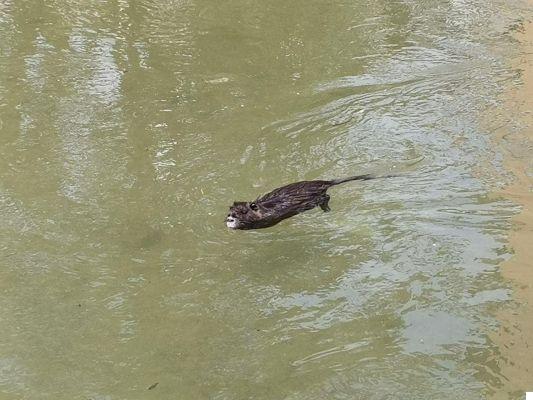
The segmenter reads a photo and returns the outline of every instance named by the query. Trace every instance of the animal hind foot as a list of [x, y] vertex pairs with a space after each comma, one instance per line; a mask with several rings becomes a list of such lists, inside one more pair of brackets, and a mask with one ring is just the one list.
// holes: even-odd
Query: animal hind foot
[[328, 203], [329, 203], [330, 197], [329, 195], [325, 195], [321, 202], [319, 204], [320, 208], [325, 212], [331, 211], [331, 210]]

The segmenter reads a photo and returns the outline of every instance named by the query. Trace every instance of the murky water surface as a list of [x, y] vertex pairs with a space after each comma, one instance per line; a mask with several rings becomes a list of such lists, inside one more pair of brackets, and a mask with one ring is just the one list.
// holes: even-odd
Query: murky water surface
[[[305, 1], [198, 1], [190, 0], [42, 1], [2, 0], [0, 4], [0, 383], [1, 398], [20, 399], [480, 399], [502, 384], [496, 347], [487, 336], [496, 323], [491, 312], [510, 298], [496, 265], [509, 256], [505, 238], [514, 205], [487, 195], [503, 178], [498, 152], [492, 148], [486, 114], [504, 87], [517, 79], [504, 58], [514, 45], [509, 33], [518, 21], [519, 5], [505, 0]], [[405, 177], [347, 184], [332, 189], [331, 214], [316, 209], [263, 231], [231, 232], [222, 223], [232, 200], [250, 200], [275, 187], [300, 179], [337, 178], [359, 173], [404, 171]]]

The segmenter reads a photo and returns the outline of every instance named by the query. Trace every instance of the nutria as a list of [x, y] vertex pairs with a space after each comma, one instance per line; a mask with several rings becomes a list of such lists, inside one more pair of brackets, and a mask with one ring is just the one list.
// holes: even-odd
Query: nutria
[[326, 192], [332, 186], [346, 182], [356, 180], [365, 180], [388, 177], [392, 177], [394, 175], [378, 176], [368, 174], [327, 181], [323, 180], [305, 181], [293, 183], [276, 189], [258, 198], [252, 202], [234, 202], [230, 209], [226, 219], [227, 228], [244, 230], [265, 228], [273, 226], [281, 221], [318, 206], [325, 212], [330, 211], [328, 204], [330, 197]]

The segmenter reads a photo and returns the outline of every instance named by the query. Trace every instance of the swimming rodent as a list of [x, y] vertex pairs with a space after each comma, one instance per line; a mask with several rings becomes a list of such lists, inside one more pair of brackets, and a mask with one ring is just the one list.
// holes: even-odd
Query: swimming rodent
[[225, 222], [228, 228], [244, 230], [266, 228], [275, 225], [281, 221], [318, 206], [325, 212], [330, 211], [328, 204], [330, 197], [326, 192], [331, 187], [348, 181], [363, 180], [392, 177], [397, 175], [380, 175], [366, 174], [346, 178], [327, 181], [325, 180], [303, 181], [290, 184], [276, 189], [258, 198], [252, 202], [234, 202], [230, 209]]

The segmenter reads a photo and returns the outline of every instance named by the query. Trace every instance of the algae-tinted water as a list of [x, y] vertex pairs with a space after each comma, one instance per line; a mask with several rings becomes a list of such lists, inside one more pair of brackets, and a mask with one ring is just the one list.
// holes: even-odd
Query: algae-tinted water
[[[487, 195], [503, 178], [499, 155], [491, 146], [486, 111], [495, 105], [500, 91], [516, 77], [504, 60], [513, 45], [508, 31], [516, 24], [517, 4], [497, 0], [481, 1], [213, 1], [127, 0], [85, 2], [2, 0], [0, 12], [0, 397], [8, 399], [432, 399], [480, 399], [504, 381], [497, 367], [498, 350], [486, 335], [496, 324], [490, 311], [510, 297], [496, 266], [509, 255], [505, 240], [512, 204]], [[331, 189], [331, 214], [316, 209], [263, 231], [229, 232], [223, 222], [229, 203], [248, 199], [295, 180], [342, 177], [364, 172], [403, 172], [404, 177], [347, 184]]]

